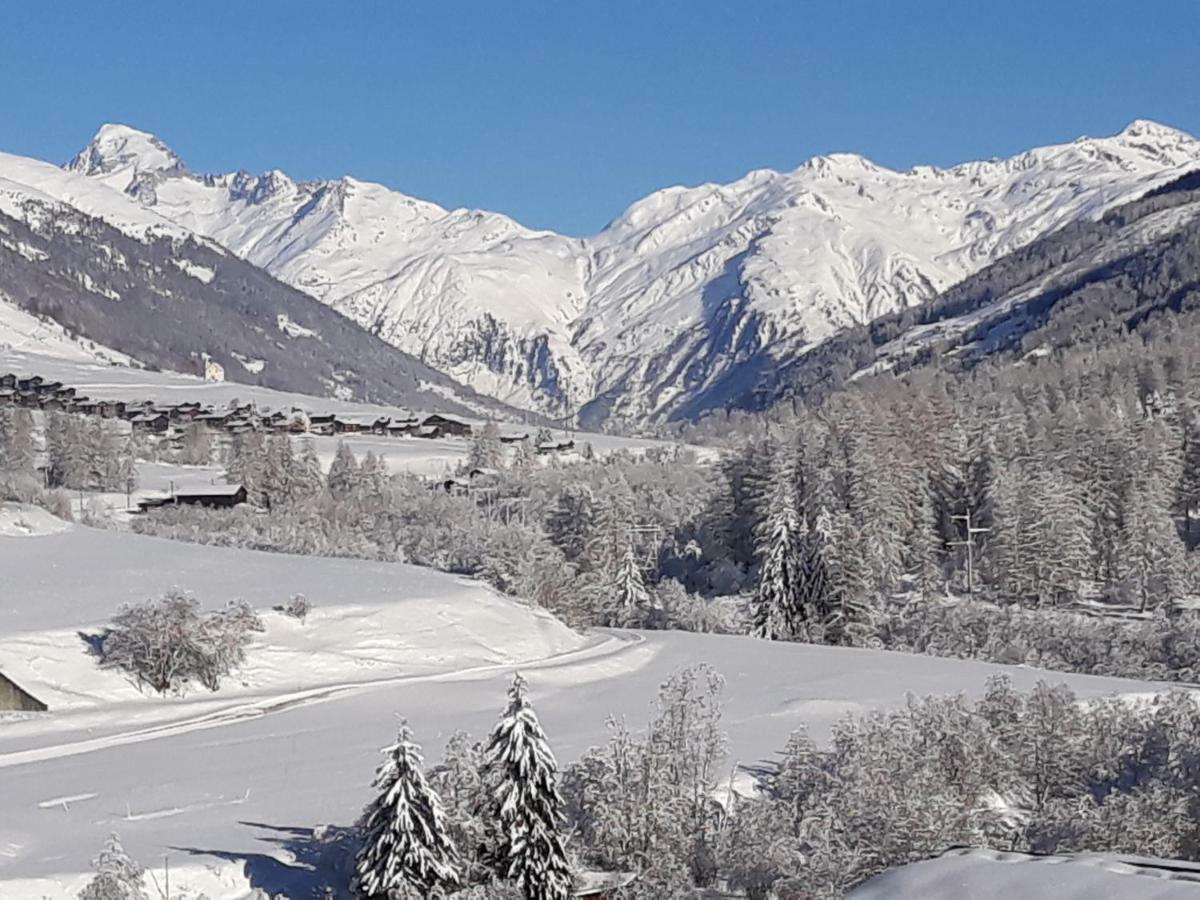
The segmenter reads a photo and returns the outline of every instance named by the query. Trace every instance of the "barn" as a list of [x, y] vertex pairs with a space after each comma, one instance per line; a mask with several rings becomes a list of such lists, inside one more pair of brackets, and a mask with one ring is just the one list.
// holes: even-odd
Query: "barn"
[[465, 422], [438, 414], [434, 414], [427, 417], [422, 423], [422, 430], [429, 428], [436, 428], [439, 435], [470, 437], [472, 433], [472, 426]]
[[146, 499], [139, 502], [139, 507], [142, 511], [172, 505], [201, 506], [211, 508], [229, 508], [247, 502], [248, 496], [245, 486], [217, 484], [177, 489], [172, 496]]

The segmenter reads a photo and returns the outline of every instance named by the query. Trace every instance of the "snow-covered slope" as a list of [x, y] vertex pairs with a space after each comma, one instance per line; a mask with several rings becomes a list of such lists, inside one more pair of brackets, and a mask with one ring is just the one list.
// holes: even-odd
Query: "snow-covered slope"
[[[134, 857], [158, 867], [169, 854], [172, 874], [190, 860], [233, 859], [267, 894], [301, 898], [320, 894], [287, 879], [313, 873], [265, 837], [354, 821], [366, 800], [379, 749], [395, 735], [398, 714], [408, 717], [432, 762], [457, 728], [482, 738], [501, 709], [513, 666], [520, 666], [559, 759], [569, 761], [607, 738], [609, 715], [640, 725], [659, 685], [681, 667], [706, 660], [726, 676], [724, 725], [731, 735], [729, 766], [769, 761], [801, 723], [821, 742], [843, 715], [902, 705], [909, 690], [918, 695], [959, 691], [978, 697], [990, 675], [1006, 671], [1021, 690], [1043, 679], [1066, 682], [1082, 697], [1156, 690], [1154, 683], [1058, 674], [964, 660], [678, 632], [596, 632], [579, 637], [544, 615], [468, 580], [398, 564], [292, 556], [192, 545], [77, 526], [57, 533], [0, 537], [0, 670], [52, 705], [48, 715], [16, 715], [0, 722], [0, 898], [75, 897], [82, 874], [108, 832], [117, 831]], [[246, 668], [215, 695], [196, 689], [182, 698], [144, 696], [96, 670], [78, 634], [106, 621], [118, 604], [155, 595], [172, 586], [187, 589], [212, 608], [237, 597], [265, 610], [301, 590], [316, 606], [306, 626], [267, 613], [268, 630], [252, 647]], [[209, 896], [245, 899], [247, 891]]]
[[1008, 159], [896, 172], [849, 153], [814, 158], [791, 172], [756, 171], [731, 184], [665, 188], [636, 203], [595, 237], [576, 239], [530, 230], [497, 213], [443, 208], [355, 179], [296, 183], [277, 170], [261, 176], [192, 174], [160, 140], [124, 126], [107, 125], [67, 167], [126, 194], [162, 217], [208, 237], [332, 306], [409, 352], [487, 393], [556, 413], [584, 408], [589, 420], [662, 418], [701, 411], [720, 402], [715, 386], [880, 314], [920, 303], [995, 259], [1074, 219], [1095, 215], [1199, 164], [1200, 140], [1148, 121], [1135, 121], [1118, 135], [1035, 149]]

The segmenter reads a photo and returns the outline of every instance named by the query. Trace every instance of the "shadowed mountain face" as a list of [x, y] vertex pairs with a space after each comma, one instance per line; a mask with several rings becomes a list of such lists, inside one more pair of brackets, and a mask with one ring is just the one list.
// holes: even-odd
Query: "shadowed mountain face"
[[[868, 375], [931, 366], [964, 371], [984, 359], [1033, 360], [1081, 342], [1098, 346], [1154, 322], [1172, 328], [1173, 314], [1200, 310], [1200, 169], [1149, 192], [1145, 197], [1111, 210], [1098, 220], [1077, 221], [1006, 256], [919, 307], [878, 318], [867, 326], [849, 329], [774, 371], [760, 373], [755, 384], [730, 386], [730, 404], [743, 408], [763, 408], [788, 396], [817, 396]], [[1195, 327], [1191, 315], [1185, 327]]]
[[221, 363], [229, 380], [315, 395], [457, 411], [507, 411], [367, 332], [309, 296], [275, 280], [269, 274], [210, 243], [170, 234], [135, 237], [70, 207], [47, 199], [27, 199], [0, 209], [0, 300], [36, 315], [50, 317], [70, 331], [154, 367], [202, 375], [205, 357]]

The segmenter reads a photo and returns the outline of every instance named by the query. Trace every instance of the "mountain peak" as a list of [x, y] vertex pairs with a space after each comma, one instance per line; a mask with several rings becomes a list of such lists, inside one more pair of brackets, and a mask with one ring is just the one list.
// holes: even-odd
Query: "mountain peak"
[[149, 172], [179, 172], [185, 169], [184, 163], [167, 145], [154, 135], [123, 124], [107, 123], [100, 127], [90, 142], [65, 166], [68, 170], [87, 175], [107, 174], [131, 170], [133, 175]]
[[1128, 137], [1144, 137], [1191, 138], [1192, 136], [1178, 129], [1147, 119], [1138, 118], [1131, 121], [1118, 135]]

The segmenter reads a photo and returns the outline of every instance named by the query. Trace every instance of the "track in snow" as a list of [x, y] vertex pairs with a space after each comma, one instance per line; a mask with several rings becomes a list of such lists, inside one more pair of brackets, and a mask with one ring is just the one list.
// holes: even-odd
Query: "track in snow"
[[601, 638], [581, 648], [526, 661], [487, 664], [440, 672], [411, 675], [394, 675], [357, 682], [348, 682], [301, 690], [243, 703], [213, 712], [172, 722], [91, 738], [0, 754], [0, 769], [77, 755], [229, 725], [383, 686], [461, 680], [516, 669], [548, 669], [617, 656], [645, 641], [643, 637], [636, 634], [600, 631]]

